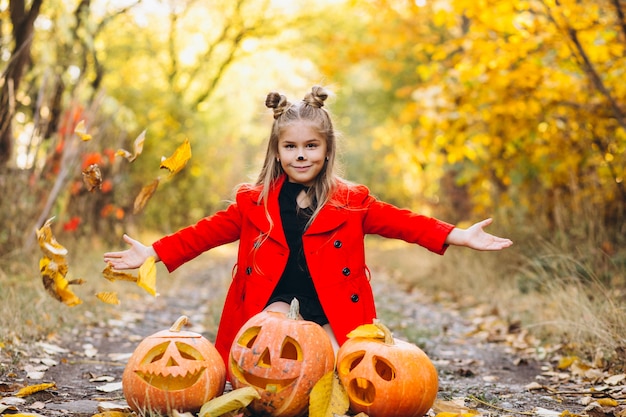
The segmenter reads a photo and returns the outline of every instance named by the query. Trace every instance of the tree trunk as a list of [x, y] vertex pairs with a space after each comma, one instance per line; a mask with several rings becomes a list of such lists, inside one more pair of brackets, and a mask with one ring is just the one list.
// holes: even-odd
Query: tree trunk
[[25, 67], [29, 64], [31, 47], [34, 33], [34, 22], [39, 13], [43, 0], [33, 0], [30, 9], [26, 10], [25, 0], [10, 0], [10, 15], [12, 26], [12, 33], [14, 41], [14, 47], [6, 69], [1, 78], [0, 101], [0, 166], [5, 166], [11, 157], [13, 145], [12, 122], [15, 113], [16, 103], [16, 95]]

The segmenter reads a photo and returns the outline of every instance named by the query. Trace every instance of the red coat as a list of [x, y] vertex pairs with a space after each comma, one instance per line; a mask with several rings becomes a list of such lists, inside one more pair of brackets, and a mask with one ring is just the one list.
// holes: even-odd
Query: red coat
[[[447, 247], [444, 240], [455, 226], [376, 200], [365, 186], [340, 183], [331, 200], [341, 203], [325, 205], [303, 236], [303, 246], [308, 266], [322, 306], [339, 344], [345, 342], [347, 333], [359, 325], [372, 322], [376, 315], [374, 300], [365, 261], [364, 238], [365, 234], [374, 234], [418, 244], [436, 253], [443, 254]], [[215, 343], [216, 347], [227, 363], [228, 354], [235, 335], [247, 320], [264, 309], [286, 266], [289, 251], [280, 219], [278, 197], [284, 176], [270, 190], [267, 209], [275, 224], [270, 228], [263, 203], [258, 202], [260, 187], [244, 187], [238, 191], [235, 202], [225, 209], [154, 243], [153, 247], [170, 272], [209, 249], [239, 240], [238, 258], [232, 282], [228, 291]]]

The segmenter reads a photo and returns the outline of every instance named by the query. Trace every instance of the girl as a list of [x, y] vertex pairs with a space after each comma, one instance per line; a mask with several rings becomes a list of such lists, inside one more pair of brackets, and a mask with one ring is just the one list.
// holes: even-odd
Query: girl
[[163, 262], [170, 272], [209, 249], [239, 240], [237, 263], [221, 317], [215, 345], [226, 362], [233, 339], [242, 325], [255, 314], [265, 309], [287, 312], [292, 298], [299, 298], [302, 318], [321, 324], [329, 335], [336, 350], [346, 339], [346, 334], [361, 324], [370, 323], [376, 316], [374, 301], [364, 254], [364, 235], [374, 234], [418, 244], [438, 254], [443, 254], [449, 245], [464, 246], [478, 250], [500, 250], [513, 244], [510, 240], [488, 234], [483, 229], [492, 222], [490, 218], [465, 229], [456, 228], [450, 224], [381, 202], [373, 197], [365, 186], [352, 184], [335, 174], [336, 140], [331, 118], [323, 107], [328, 94], [324, 88], [315, 86], [302, 102], [290, 104], [284, 96], [277, 93], [267, 94], [266, 107], [273, 109], [274, 119], [263, 166], [256, 183], [241, 186], [236, 193], [236, 199], [228, 208], [147, 246], [125, 235], [124, 240], [131, 247], [125, 251], [104, 253], [104, 261], [116, 269], [138, 268], [150, 255]]

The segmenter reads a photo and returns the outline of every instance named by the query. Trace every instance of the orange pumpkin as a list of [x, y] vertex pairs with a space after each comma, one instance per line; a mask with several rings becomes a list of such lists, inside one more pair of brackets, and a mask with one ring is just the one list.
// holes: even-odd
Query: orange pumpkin
[[363, 412], [372, 417], [416, 417], [425, 415], [435, 402], [438, 390], [438, 378], [436, 369], [426, 354], [416, 345], [393, 338], [389, 329], [376, 320], [373, 325], [360, 326], [348, 335], [349, 339], [340, 347], [337, 356], [337, 373], [349, 397], [351, 410], [356, 413]]
[[123, 392], [128, 404], [133, 410], [142, 415], [154, 412], [167, 415], [173, 410], [184, 412], [197, 412], [205, 402], [223, 393], [225, 385], [226, 369], [224, 362], [216, 349], [206, 338], [195, 332], [181, 331], [182, 326], [188, 322], [187, 317], [182, 315], [170, 329], [158, 332], [142, 340], [131, 356], [124, 371], [122, 379]]
[[329, 337], [321, 326], [313, 322], [303, 320], [299, 317], [297, 300], [293, 300], [289, 314], [268, 311], [264, 311], [252, 317], [238, 332], [231, 348], [228, 368], [231, 382], [235, 389], [249, 386], [255, 388], [262, 398], [253, 400], [249, 407], [255, 414], [276, 417], [293, 417], [302, 415], [307, 411], [310, 392], [317, 381], [334, 367], [334, 351]]

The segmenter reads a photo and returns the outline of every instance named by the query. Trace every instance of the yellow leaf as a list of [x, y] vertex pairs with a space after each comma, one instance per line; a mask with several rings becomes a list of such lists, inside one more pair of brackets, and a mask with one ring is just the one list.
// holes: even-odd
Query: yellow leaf
[[351, 331], [347, 336], [349, 338], [353, 338], [360, 337], [372, 339], [383, 339], [384, 341], [385, 336], [384, 331], [374, 324], [364, 324]]
[[460, 397], [448, 401], [444, 400], [436, 399], [432, 407], [437, 416], [444, 417], [450, 415], [479, 414], [476, 412], [471, 410], [466, 406], [464, 405], [465, 401], [465, 398]]
[[203, 405], [198, 415], [200, 417], [218, 417], [230, 412], [236, 411], [246, 407], [255, 399], [261, 399], [260, 394], [252, 387], [246, 387], [237, 389], [213, 399]]
[[152, 295], [155, 296], [157, 295], [156, 290], [156, 271], [155, 258], [151, 255], [141, 266], [139, 269], [138, 276], [137, 285], [145, 290]]
[[66, 248], [59, 244], [54, 237], [50, 226], [54, 218], [54, 216], [46, 221], [42, 227], [36, 231], [36, 234], [40, 248], [45, 255], [59, 263], [64, 263], [65, 261], [64, 257], [66, 256], [68, 252]]
[[57, 300], [62, 302], [71, 307], [81, 304], [82, 302], [69, 288], [69, 284], [81, 284], [85, 282], [79, 279], [68, 282], [65, 277], [67, 270], [67, 264], [58, 264], [53, 260], [45, 256], [40, 261], [40, 270], [44, 287], [51, 296]]
[[104, 411], [106, 412], [99, 413], [92, 416], [93, 417], [132, 417], [136, 415], [134, 413], [130, 413], [117, 411]]
[[24, 387], [18, 391], [18, 393], [14, 396], [19, 397], [23, 397], [28, 396], [33, 394], [56, 386], [57, 385], [53, 382], [51, 383], [47, 383], [32, 385]]
[[569, 368], [573, 364], [578, 361], [580, 359], [576, 356], [565, 356], [560, 359], [557, 368], [563, 370]]
[[142, 211], [145, 206], [152, 196], [156, 191], [158, 187], [160, 180], [157, 178], [150, 184], [143, 187], [140, 192], [135, 199], [134, 203], [133, 214], [137, 214]]
[[183, 169], [191, 157], [191, 149], [189, 140], [185, 138], [185, 140], [175, 151], [169, 158], [166, 158], [161, 161], [160, 168], [164, 168], [169, 170], [171, 175], [178, 173], [182, 169]]
[[80, 120], [77, 124], [75, 128], [74, 132], [80, 139], [84, 141], [88, 141], [92, 139], [92, 136], [89, 134], [87, 134], [86, 128], [84, 120]]
[[82, 171], [83, 181], [88, 191], [91, 192], [96, 189], [101, 189], [102, 183], [102, 176], [100, 168], [97, 164], [93, 164]]
[[119, 149], [116, 153], [116, 155], [121, 156], [125, 158], [130, 162], [132, 162], [142, 153], [146, 134], [145, 128], [138, 136], [135, 140], [133, 146], [133, 153], [130, 152], [124, 149]]
[[610, 398], [601, 398], [597, 400], [597, 403], [604, 407], [616, 407], [620, 404], [614, 399]]
[[138, 279], [139, 278], [129, 273], [113, 269], [111, 265], [109, 263], [102, 272], [104, 278], [112, 282], [120, 280], [123, 281], [137, 282]]
[[120, 303], [116, 292], [98, 292], [97, 294], [96, 292], [96, 297], [103, 302], [108, 304], [119, 305]]
[[316, 383], [311, 392], [309, 402], [309, 417], [332, 417], [335, 415], [345, 415], [349, 407], [349, 398], [345, 389], [341, 384], [335, 371], [331, 371], [326, 374]]

